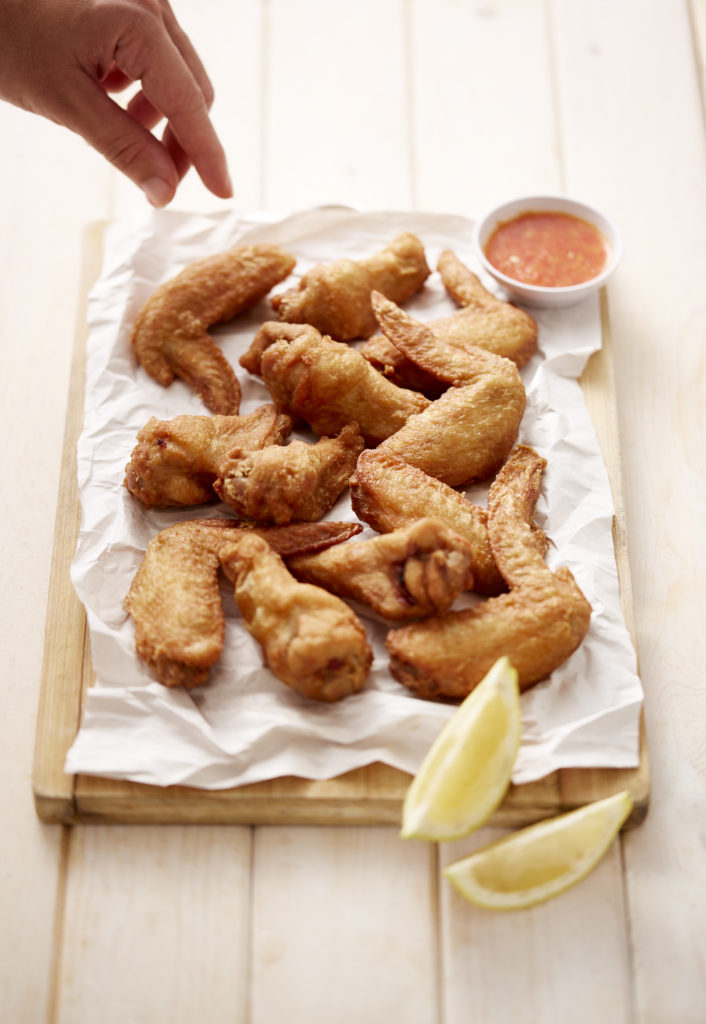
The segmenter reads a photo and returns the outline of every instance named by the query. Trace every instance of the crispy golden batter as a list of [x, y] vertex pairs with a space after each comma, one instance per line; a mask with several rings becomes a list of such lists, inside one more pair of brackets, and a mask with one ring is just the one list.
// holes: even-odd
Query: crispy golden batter
[[490, 478], [503, 464], [516, 440], [526, 401], [525, 389], [516, 366], [509, 360], [478, 348], [471, 348], [466, 351], [439, 342], [428, 327], [414, 320], [379, 293], [373, 293], [373, 305], [379, 321], [400, 350], [419, 365], [450, 385], [449, 389], [421, 413], [411, 416], [399, 430], [382, 443], [381, 449], [397, 455], [452, 487]]
[[276, 321], [266, 321], [257, 331], [248, 349], [239, 359], [240, 365], [254, 375], [260, 375], [262, 355], [269, 346], [280, 340], [293, 341], [298, 338], [309, 338], [315, 343], [321, 336], [320, 332], [310, 325], [305, 324], [283, 323]]
[[240, 388], [233, 369], [207, 332], [212, 325], [229, 320], [254, 305], [268, 293], [273, 286], [287, 277], [296, 264], [294, 258], [275, 245], [243, 245], [226, 252], [194, 262], [175, 277], [161, 285], [148, 300], [136, 318], [131, 337], [133, 352], [148, 374], [166, 388], [177, 375], [191, 385], [213, 413], [231, 415], [239, 412]]
[[461, 262], [453, 252], [446, 250], [440, 256], [437, 265], [447, 292], [462, 307], [449, 316], [435, 320], [432, 326], [435, 335], [448, 344], [466, 348], [473, 345], [512, 360], [518, 368], [523, 367], [537, 350], [537, 323], [530, 314], [514, 305], [498, 298], [485, 288], [475, 274]]
[[127, 489], [147, 507], [189, 506], [215, 500], [213, 485], [229, 452], [236, 447], [242, 452], [256, 450], [271, 445], [280, 446], [291, 432], [291, 420], [278, 412], [273, 405], [264, 405], [247, 415], [219, 416], [181, 415], [165, 422], [152, 417], [138, 433], [136, 445], [126, 468], [125, 483]]
[[495, 559], [511, 591], [473, 607], [389, 631], [386, 643], [392, 676], [424, 698], [463, 698], [477, 685], [499, 656], [507, 655], [518, 672], [520, 688], [525, 689], [551, 673], [578, 648], [590, 626], [591, 608], [567, 567], [553, 573], [544, 563], [532, 535], [527, 512], [534, 507], [544, 461], [531, 449], [519, 445], [492, 485], [489, 500], [489, 534]]
[[241, 525], [230, 519], [202, 519], [178, 523], [162, 531], [151, 540], [125, 600], [125, 606], [134, 621], [137, 653], [155, 672], [159, 681], [167, 686], [197, 687], [205, 683], [213, 666], [221, 656], [225, 625], [218, 583], [219, 553], [237, 537], [244, 534], [266, 538], [272, 549], [291, 556], [313, 552], [347, 539], [360, 530], [352, 523], [321, 523], [245, 531]]
[[306, 421], [318, 435], [334, 436], [348, 423], [357, 422], [368, 445], [375, 445], [399, 429], [411, 415], [424, 409], [430, 404], [425, 397], [405, 389], [398, 388], [379, 374], [353, 347], [331, 340], [310, 328], [292, 339], [282, 338], [271, 343], [262, 354], [260, 361], [262, 377], [277, 407], [283, 412]]
[[279, 320], [292, 323], [307, 323], [316, 327], [320, 332], [340, 341], [369, 337], [377, 328], [370, 301], [371, 292], [375, 289], [397, 302], [403, 302], [420, 289], [430, 273], [422, 244], [413, 234], [405, 233], [396, 238], [385, 248], [371, 257], [361, 260], [340, 259], [326, 265], [320, 264], [303, 276], [297, 287], [273, 297], [271, 301]]
[[[448, 293], [462, 307], [451, 315], [429, 321], [427, 325], [441, 342], [466, 350], [472, 347], [478, 347], [512, 360], [521, 369], [537, 349], [537, 324], [532, 316], [510, 303], [502, 301], [485, 289], [477, 277], [451, 251], [445, 250], [438, 260], [438, 269]], [[396, 384], [417, 390], [432, 398], [438, 397], [444, 386], [432, 373], [418, 366], [401, 352], [384, 333], [374, 335], [361, 349], [364, 357]]]
[[220, 552], [221, 564], [234, 585], [234, 593], [246, 627], [261, 646], [266, 664], [282, 682], [310, 699], [331, 702], [361, 690], [365, 682], [372, 662], [372, 654], [362, 623], [343, 601], [319, 587], [299, 582], [290, 574], [282, 560], [264, 540], [251, 534], [245, 534]]
[[358, 456], [364, 447], [364, 441], [356, 424], [349, 424], [334, 438], [321, 438], [315, 445], [296, 440], [283, 447], [273, 445], [255, 452], [234, 448], [222, 463], [220, 474], [213, 488], [221, 499], [232, 507], [240, 518], [283, 524], [296, 520], [314, 521], [320, 519], [332, 506], [347, 486]]
[[506, 588], [491, 552], [487, 529], [487, 514], [485, 509], [471, 502], [460, 493], [397, 456], [378, 449], [363, 452], [359, 458], [350, 485], [352, 507], [358, 517], [380, 533], [388, 533], [408, 526], [425, 516], [432, 516], [443, 521], [465, 540], [469, 548], [474, 590], [486, 594], [497, 594]]
[[407, 527], [373, 539], [340, 545], [316, 554], [298, 556], [288, 561], [288, 567], [296, 578], [321, 586], [343, 597], [363, 603], [385, 618], [398, 621], [419, 618], [448, 611], [457, 596], [472, 585], [469, 548], [465, 541], [440, 520], [425, 517]]

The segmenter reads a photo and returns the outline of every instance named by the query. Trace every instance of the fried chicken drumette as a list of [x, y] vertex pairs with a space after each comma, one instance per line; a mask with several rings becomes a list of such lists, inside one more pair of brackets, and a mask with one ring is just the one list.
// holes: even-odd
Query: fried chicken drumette
[[212, 413], [227, 415], [237, 414], [240, 401], [240, 388], [232, 367], [207, 332], [215, 324], [229, 320], [254, 305], [291, 272], [296, 262], [292, 256], [275, 245], [245, 245], [192, 263], [175, 277], [158, 287], [138, 314], [131, 335], [131, 344], [136, 357], [148, 374], [166, 388], [177, 375], [194, 388]]
[[230, 505], [239, 517], [259, 522], [288, 523], [295, 520], [316, 521], [328, 512], [345, 489], [365, 442], [356, 424], [349, 424], [334, 438], [321, 437], [314, 445], [295, 439], [285, 446], [270, 446], [257, 451], [231, 450], [221, 465], [220, 474], [213, 486], [220, 499]]
[[[487, 526], [487, 510], [467, 499], [464, 495], [397, 456], [378, 449], [362, 452], [350, 481], [351, 503], [356, 515], [378, 532], [385, 533], [405, 527], [426, 516], [432, 516], [443, 521], [465, 540], [470, 552], [474, 591], [486, 595], [495, 595], [508, 588], [500, 573], [491, 550]], [[547, 540], [543, 531], [532, 523], [532, 539], [543, 557], [547, 549]], [[534, 513], [532, 508], [527, 512], [530, 519]]]
[[591, 607], [568, 569], [562, 566], [554, 573], [546, 566], [533, 538], [530, 523], [544, 462], [530, 447], [518, 446], [490, 487], [488, 526], [491, 545], [498, 567], [510, 588], [509, 592], [469, 608], [391, 630], [386, 639], [392, 676], [424, 698], [464, 698], [479, 682], [499, 657], [507, 655], [518, 672], [521, 690], [546, 677], [578, 648], [590, 627]]
[[325, 265], [319, 264], [303, 276], [298, 286], [273, 297], [271, 302], [280, 321], [311, 324], [322, 333], [340, 341], [367, 338], [377, 329], [370, 301], [371, 291], [377, 290], [399, 303], [404, 302], [422, 287], [430, 272], [421, 241], [411, 233], [405, 233], [395, 239], [381, 251], [366, 259], [359, 260], [341, 259]]
[[407, 527], [379, 537], [345, 544], [314, 554], [298, 556], [287, 561], [288, 568], [298, 579], [321, 586], [337, 594], [368, 606], [379, 615], [391, 620], [415, 619], [448, 611], [457, 596], [472, 585], [469, 546], [442, 521], [425, 517]]
[[191, 506], [214, 500], [216, 496], [213, 487], [228, 453], [236, 448], [244, 452], [281, 445], [291, 432], [291, 420], [278, 412], [273, 405], [263, 405], [250, 414], [229, 416], [181, 415], [165, 421], [152, 417], [138, 433], [136, 445], [126, 468], [125, 483], [127, 489], [147, 507]]
[[372, 651], [368, 643], [363, 625], [353, 611], [339, 598], [319, 587], [299, 582], [291, 575], [280, 556], [263, 540], [255, 535], [245, 534], [220, 551], [220, 559], [227, 576], [234, 584], [234, 594], [245, 625], [262, 648], [265, 663], [283, 683], [310, 699], [326, 702], [333, 702], [358, 691], [364, 686], [372, 661]]
[[278, 338], [273, 330], [268, 327], [270, 340], [259, 357], [259, 366], [262, 377], [279, 411], [304, 421], [319, 435], [334, 436], [347, 424], [356, 422], [368, 445], [373, 446], [400, 429], [411, 415], [429, 406], [429, 400], [417, 393], [397, 387], [380, 374], [352, 347], [323, 336], [313, 328], [306, 326], [292, 332], [291, 325], [284, 325], [287, 330]]
[[487, 530], [487, 514], [485, 509], [469, 501], [459, 492], [408, 463], [400, 457], [380, 450], [367, 450], [360, 455], [350, 485], [352, 507], [357, 516], [378, 532], [384, 534], [407, 527], [426, 516], [432, 516], [443, 521], [465, 540], [469, 548], [473, 588], [482, 593], [498, 593], [505, 589], [505, 584], [498, 570], [490, 548]]

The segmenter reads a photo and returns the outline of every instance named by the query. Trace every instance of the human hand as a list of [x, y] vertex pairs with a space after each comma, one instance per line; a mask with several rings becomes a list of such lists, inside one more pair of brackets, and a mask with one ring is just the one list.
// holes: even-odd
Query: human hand
[[[172, 200], [180, 181], [192, 163], [207, 188], [222, 199], [232, 195], [225, 155], [208, 115], [214, 92], [198, 55], [176, 19], [167, 0], [0, 0], [0, 97], [77, 132], [144, 191], [151, 204], [162, 207]], [[138, 81], [142, 85], [124, 109], [108, 95]], [[161, 140], [151, 132], [163, 118], [167, 121]]]

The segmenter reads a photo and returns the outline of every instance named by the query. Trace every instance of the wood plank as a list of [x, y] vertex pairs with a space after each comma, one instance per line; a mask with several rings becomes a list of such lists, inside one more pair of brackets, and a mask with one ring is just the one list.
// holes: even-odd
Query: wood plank
[[80, 299], [72, 362], [61, 470], [61, 483], [58, 500], [45, 632], [45, 648], [37, 723], [33, 777], [33, 792], [38, 815], [45, 823], [68, 822], [72, 820], [74, 779], [62, 770], [65, 755], [74, 738], [80, 719], [76, 706], [76, 686], [82, 684], [88, 639], [85, 611], [72, 586], [68, 570], [74, 555], [81, 516], [76, 471], [76, 447], [82, 424], [82, 415], [76, 416], [74, 411], [83, 409], [87, 297], [90, 286], [100, 273], [102, 227], [96, 224], [87, 232], [81, 276]]
[[[642, 829], [622, 839], [634, 982], [634, 1020], [640, 1024], [695, 1023], [703, 1019], [706, 982], [703, 921], [706, 914], [706, 868], [697, 823], [703, 819], [705, 746], [703, 724], [706, 648], [703, 626], [703, 589], [706, 554], [703, 440], [706, 424], [703, 279], [706, 274], [706, 205], [702, 184], [706, 176], [702, 71], [695, 52], [692, 25], [703, 25], [703, 3], [697, 21], [690, 24], [688, 4], [654, 0], [646, 17], [640, 3], [553, 4], [572, 191], [590, 185], [595, 199], [620, 221], [626, 258], [608, 290], [624, 462], [623, 478], [636, 614], [634, 621], [646, 694], [645, 716], [650, 745], [653, 794], [651, 811]], [[642, 59], [627, 72], [626, 47]]]
[[255, 830], [255, 869], [253, 900], [252, 977], [252, 1024], [269, 1024], [276, 1021], [334, 1021], [338, 1024], [375, 1024], [431, 1022], [437, 1020], [436, 905], [436, 852], [433, 844], [401, 844], [394, 830], [382, 828], [358, 829], [290, 829], [269, 828]]
[[[578, 1024], [630, 1024], [630, 1002], [628, 945], [622, 911], [623, 893], [620, 847], [617, 842], [590, 876], [552, 902], [521, 912], [493, 913], [467, 903], [442, 876], [440, 883], [441, 932], [444, 993], [444, 1024], [465, 1024], [469, 1021], [511, 1021], [515, 1024], [568, 1021]], [[471, 839], [443, 845], [440, 852], [441, 869], [504, 834], [495, 829], [483, 829]]]
[[115, 828], [74, 829], [71, 834], [71, 867], [67, 884], [55, 1016], [56, 1024], [94, 1024], [97, 1014], [104, 1024], [123, 1024], [127, 1021], [160, 1024], [205, 1019], [210, 1024], [243, 1024], [247, 1021], [251, 836], [250, 829], [145, 827], [139, 829]]
[[4, 580], [0, 592], [0, 648], [3, 656], [0, 728], [0, 804], [3, 820], [3, 840], [0, 849], [0, 916], [4, 939], [0, 946], [0, 1018], [13, 1024], [33, 1024], [44, 1020], [51, 993], [52, 954], [65, 860], [62, 829], [41, 826], [33, 810], [31, 776], [42, 663], [45, 618], [62, 445], [82, 251], [79, 223], [105, 215], [106, 176], [94, 167], [94, 156], [80, 140], [46, 120], [0, 102], [0, 197], [2, 302], [0, 306], [2, 481], [0, 488], [0, 560]]
[[273, 0], [267, 5], [266, 52], [267, 89], [264, 112], [265, 127], [264, 202], [271, 209], [298, 209], [341, 202], [370, 209], [409, 209], [412, 200], [409, 170], [410, 147], [403, 0], [359, 0], [354, 4], [333, 4], [325, 0]]
[[411, 46], [414, 125], [413, 173], [416, 205], [419, 209], [461, 213], [476, 218], [493, 205], [513, 196], [560, 191], [562, 186], [554, 109], [551, 40], [544, 0], [525, 0], [521, 3], [459, 3], [455, 0], [416, 0], [411, 5]]

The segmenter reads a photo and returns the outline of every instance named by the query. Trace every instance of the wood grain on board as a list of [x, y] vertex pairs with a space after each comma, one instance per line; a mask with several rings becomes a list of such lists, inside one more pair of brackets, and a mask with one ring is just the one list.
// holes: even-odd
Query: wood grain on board
[[[33, 777], [34, 802], [39, 818], [47, 822], [306, 824], [398, 824], [410, 775], [379, 762], [324, 781], [285, 777], [214, 792], [185, 786], [162, 787], [127, 781], [64, 773], [64, 760], [80, 723], [84, 694], [93, 677], [85, 612], [71, 584], [70, 571], [80, 524], [80, 508], [76, 476], [76, 445], [82, 427], [86, 331], [85, 302], [89, 288], [100, 272], [103, 226], [94, 224], [87, 232], [81, 290], [82, 298], [74, 352], [54, 541]], [[639, 825], [647, 812], [649, 797], [649, 771], [646, 739], [641, 727], [640, 764], [634, 769], [564, 769], [524, 786], [511, 785], [504, 800], [488, 824], [495, 826], [521, 826], [628, 788], [635, 804], [627, 826]], [[604, 454], [612, 488], [615, 508], [614, 540], [626, 624], [632, 632], [632, 599], [621, 483], [620, 452], [608, 315], [602, 303], [603, 348], [589, 362], [580, 383]]]

